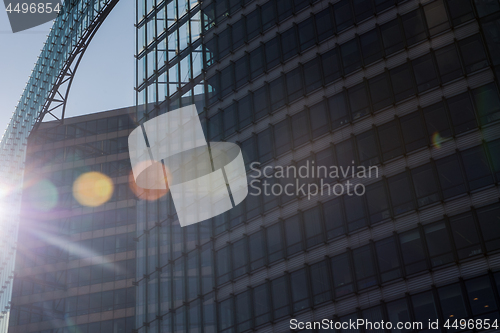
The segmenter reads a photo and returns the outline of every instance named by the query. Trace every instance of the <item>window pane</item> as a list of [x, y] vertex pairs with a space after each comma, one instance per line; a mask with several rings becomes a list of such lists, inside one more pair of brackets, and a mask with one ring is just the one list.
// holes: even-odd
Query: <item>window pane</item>
[[330, 114], [330, 118], [332, 122], [332, 129], [335, 129], [348, 123], [349, 121], [349, 112], [344, 92], [343, 92], [328, 98], [327, 102]]
[[435, 65], [433, 59], [432, 54], [428, 54], [412, 61], [413, 70], [417, 86], [417, 89], [419, 93], [430, 89], [436, 87], [439, 83], [438, 79]]
[[377, 140], [375, 136], [374, 130], [370, 130], [356, 136], [356, 140], [358, 151], [359, 164], [366, 167], [375, 165], [380, 162], [378, 149]]
[[286, 242], [287, 248], [287, 255], [291, 255], [297, 253], [303, 249], [302, 238], [303, 233], [301, 227], [300, 218], [298, 214], [285, 220], [284, 221]]
[[365, 65], [376, 61], [380, 59], [383, 55], [383, 48], [381, 40], [378, 33], [378, 29], [374, 29], [360, 36], [360, 42], [363, 55], [363, 61]]
[[459, 259], [463, 259], [482, 253], [478, 232], [475, 224], [474, 219], [471, 213], [467, 213], [461, 215], [450, 218], [450, 224], [458, 257]]
[[423, 109], [424, 116], [427, 129], [427, 133], [430, 141], [435, 148], [439, 148], [443, 139], [447, 138], [451, 136], [451, 129], [450, 124], [446, 110], [444, 107], [443, 103], [438, 103]]
[[247, 271], [247, 264], [248, 260], [247, 256], [248, 252], [247, 253], [246, 239], [242, 239], [232, 244], [232, 261], [233, 279], [234, 279], [246, 273]]
[[425, 253], [421, 238], [420, 237], [420, 233], [418, 229], [415, 229], [410, 231], [400, 234], [400, 241], [405, 267], [406, 274], [408, 275], [425, 270], [427, 268], [427, 264], [425, 258]]
[[438, 291], [440, 302], [441, 307], [443, 314], [443, 318], [446, 320], [450, 318], [455, 319], [467, 318], [467, 311], [465, 305], [465, 301], [462, 292], [460, 284], [456, 283], [451, 285], [439, 288]]
[[272, 144], [270, 144], [272, 141], [272, 134], [271, 129], [270, 127], [265, 130], [257, 134], [258, 150], [259, 156], [259, 160], [261, 163], [266, 162], [272, 158], [273, 156]]
[[270, 69], [277, 65], [280, 61], [279, 37], [276, 37], [265, 43], [266, 68], [269, 70]]
[[320, 42], [332, 36], [334, 32], [333, 19], [330, 8], [328, 8], [320, 12], [315, 15], [316, 29], [316, 33], [318, 37], [318, 41]]
[[250, 269], [253, 270], [263, 266], [265, 262], [265, 252], [264, 235], [262, 230], [258, 232], [253, 234], [249, 236], [249, 249], [250, 265]]
[[427, 164], [420, 167], [411, 170], [415, 192], [417, 199], [417, 203], [420, 208], [426, 205], [431, 204], [439, 200], [439, 190], [435, 176], [434, 170], [431, 164]]
[[477, 210], [477, 214], [480, 226], [487, 251], [495, 250], [500, 248], [500, 225], [498, 222], [500, 219], [500, 208], [497, 204]]
[[247, 96], [243, 98], [238, 101], [238, 113], [239, 125], [239, 129], [242, 129], [251, 123], [253, 119], [252, 102], [252, 95], [247, 95]]
[[337, 53], [338, 49], [335, 48], [321, 55], [323, 75], [324, 76], [325, 84], [327, 84], [334, 81], [340, 77], [340, 71], [339, 58]]
[[218, 251], [217, 251], [216, 255], [217, 265], [217, 281], [219, 285], [224, 283], [230, 280], [231, 276], [230, 260], [230, 256], [229, 247], [225, 247]]
[[250, 73], [251, 73], [250, 78], [252, 80], [264, 72], [264, 56], [263, 47], [261, 46], [254, 50], [249, 53]]
[[369, 245], [359, 248], [353, 250], [353, 260], [357, 284], [359, 290], [373, 286], [377, 283], [375, 268], [374, 263], [374, 258], [371, 249]]
[[276, 24], [276, 17], [274, 9], [276, 5], [272, 2], [268, 2], [268, 3], [263, 4], [261, 8], [262, 26], [262, 30], [265, 31], [271, 27]]
[[404, 45], [403, 32], [398, 19], [396, 19], [382, 25], [381, 25], [380, 29], [382, 34], [382, 38], [385, 49], [386, 56], [403, 49]]
[[348, 93], [351, 110], [352, 119], [354, 120], [364, 116], [369, 113], [370, 113], [370, 109], [366, 86], [364, 83], [362, 83], [348, 89]]
[[332, 273], [334, 282], [335, 294], [336, 297], [340, 297], [344, 295], [348, 294], [354, 291], [353, 280], [351, 274], [351, 270], [350, 261], [347, 253], [340, 255], [335, 257], [331, 259], [332, 267]]
[[446, 199], [460, 194], [465, 193], [466, 189], [463, 176], [459, 162], [456, 155], [453, 155], [436, 161], [436, 165], [440, 182], [441, 188], [443, 192], [443, 198]]
[[254, 10], [246, 16], [246, 24], [247, 28], [246, 30], [247, 36], [247, 40], [251, 40], [252, 39], [258, 35], [260, 31], [260, 19], [259, 10]]
[[379, 241], [375, 243], [378, 267], [379, 267], [380, 273], [381, 282], [383, 283], [401, 277], [401, 272], [397, 248], [394, 237], [390, 237]]
[[391, 329], [391, 333], [395, 333], [410, 332], [409, 330], [399, 329], [395, 328], [399, 322], [407, 322], [411, 321], [411, 318], [409, 312], [407, 303], [405, 298], [387, 303], [387, 311], [389, 320], [392, 324], [393, 329]]
[[432, 36], [438, 33], [442, 32], [450, 27], [445, 7], [444, 8], [443, 0], [438, 1], [434, 2], [425, 6], [424, 7], [425, 16], [430, 35]]
[[308, 285], [307, 276], [307, 272], [305, 268], [298, 271], [296, 271], [290, 274], [291, 291], [292, 295], [293, 307], [293, 312], [299, 311], [309, 307], [309, 297], [308, 288], [303, 287]]
[[398, 125], [398, 124], [395, 120], [388, 123], [381, 125], [377, 129], [381, 150], [383, 160], [386, 161], [396, 157], [402, 155], [403, 151], [402, 146]]
[[283, 57], [283, 61], [286, 61], [298, 53], [297, 48], [296, 34], [296, 30], [293, 28], [284, 32], [281, 36], [282, 51]]
[[377, 182], [377, 183], [366, 186], [366, 199], [370, 216], [371, 223], [375, 223], [383, 220], [390, 217], [389, 206], [387, 196], [386, 189], [383, 182]]
[[270, 320], [271, 316], [271, 310], [269, 293], [267, 285], [263, 284], [253, 289], [253, 295], [255, 323], [256, 326], [260, 325]]
[[284, 77], [282, 76], [277, 79], [272, 81], [269, 85], [269, 87], [270, 93], [269, 93], [271, 105], [271, 110], [274, 111], [285, 105], [286, 99], [285, 92]]
[[454, 43], [450, 45], [442, 48], [435, 51], [435, 55], [440, 76], [442, 84], [448, 82], [462, 76], [462, 68], [455, 45]]
[[489, 163], [483, 146], [478, 146], [461, 152], [462, 159], [470, 190], [472, 190], [486, 186], [493, 183], [493, 178], [489, 167]]
[[412, 74], [408, 65], [409, 64], [405, 64], [390, 70], [392, 86], [394, 94], [395, 101], [398, 102], [410, 96], [415, 94], [415, 89]]
[[268, 98], [267, 87], [265, 86], [257, 90], [253, 93], [253, 103], [255, 118], [257, 120], [263, 117], [269, 113], [268, 106]]
[[339, 2], [334, 5], [334, 13], [337, 33], [348, 27], [353, 25], [353, 15], [350, 0], [344, 0]]
[[236, 320], [238, 331], [243, 331], [251, 328], [251, 299], [250, 290], [242, 293], [235, 296], [235, 302]]
[[414, 11], [402, 16], [402, 19], [407, 45], [411, 45], [416, 43], [426, 38], [426, 29], [424, 19], [420, 10], [416, 10]]
[[236, 131], [238, 122], [237, 117], [237, 113], [236, 106], [237, 105], [233, 104], [227, 108], [223, 111], [223, 115], [224, 129], [223, 137], [227, 137], [231, 135]]
[[306, 95], [313, 91], [322, 86], [321, 69], [320, 57], [318, 57], [304, 64], [304, 77], [305, 81]]
[[[432, 321], [436, 320], [438, 317], [435, 303], [434, 298], [432, 291], [431, 291], [411, 296], [415, 316], [415, 320], [423, 323], [423, 322], [431, 320]], [[428, 330], [425, 332], [430, 332], [433, 330]]]
[[474, 89], [472, 92], [476, 109], [476, 111], [478, 114], [481, 125], [485, 125], [492, 122], [496, 121], [500, 119], [500, 100], [497, 86], [493, 83]]
[[283, 258], [283, 243], [281, 233], [281, 227], [279, 223], [271, 226], [266, 229], [267, 235], [268, 262], [272, 262], [277, 260]]
[[303, 215], [304, 221], [305, 232], [306, 240], [306, 247], [309, 248], [318, 244], [322, 243], [324, 240], [324, 235], [322, 226], [322, 222], [320, 206], [306, 210]]
[[425, 125], [420, 113], [421, 112], [415, 112], [401, 118], [400, 119], [401, 130], [405, 144], [406, 152], [410, 152], [422, 147], [426, 146], [428, 142], [427, 137]]
[[344, 201], [346, 217], [347, 224], [349, 233], [350, 232], [363, 227], [367, 225], [367, 221], [365, 211], [364, 198], [361, 196], [354, 195], [352, 196], [344, 196]]
[[323, 204], [323, 208], [325, 220], [325, 224], [327, 233], [327, 238], [331, 239], [344, 234], [345, 233], [344, 228], [344, 220], [341, 203], [340, 199], [334, 199], [327, 202]]
[[279, 123], [274, 126], [274, 135], [276, 151], [276, 155], [278, 156], [284, 153], [289, 151], [291, 148], [291, 139], [289, 127], [287, 118]]
[[271, 288], [273, 303], [274, 314], [274, 318], [279, 318], [285, 316], [289, 314], [289, 293], [287, 284], [286, 275], [275, 280], [271, 281]]
[[485, 51], [484, 50], [483, 44], [479, 35], [475, 35], [470, 37], [463, 40], [459, 41], [459, 47], [465, 67], [466, 73], [470, 73], [478, 70], [488, 66], [488, 63]]
[[331, 294], [330, 279], [328, 271], [328, 266], [326, 261], [322, 261], [316, 264], [311, 265], [310, 272], [311, 285], [313, 296], [313, 301], [314, 305], [316, 305], [331, 299]]
[[309, 108], [310, 118], [311, 122], [312, 138], [315, 139], [321, 136], [329, 131], [329, 124], [328, 111], [327, 106], [325, 101], [320, 102], [314, 105]]
[[393, 99], [392, 90], [390, 85], [388, 73], [384, 72], [384, 73], [377, 76], [368, 80], [369, 87], [372, 107], [375, 112], [386, 107], [393, 103]]
[[491, 288], [489, 276], [485, 276], [473, 279], [465, 282], [469, 299], [470, 304], [473, 314], [476, 315], [496, 310], [497, 306], [492, 288]]
[[336, 145], [335, 146], [335, 154], [337, 158], [337, 165], [339, 169], [344, 168], [344, 170], [348, 170], [346, 168], [353, 165], [355, 159], [354, 155], [354, 151], [352, 141], [353, 140], [349, 139], [341, 142]]
[[302, 52], [311, 46], [315, 44], [315, 40], [314, 25], [313, 17], [310, 17], [310, 18], [298, 24], [299, 39], [300, 45], [300, 51]]
[[235, 75], [235, 88], [238, 89], [246, 83], [248, 79], [248, 69], [247, 56], [245, 56], [235, 61], [234, 69]]
[[340, 47], [340, 51], [342, 59], [344, 74], [348, 74], [359, 68], [361, 65], [361, 56], [360, 51], [358, 46], [358, 42], [356, 38], [342, 44]]
[[448, 231], [446, 227], [444, 222], [440, 222], [429, 225], [426, 225], [424, 228], [425, 235], [432, 266], [434, 267], [448, 263], [454, 260], [451, 248], [451, 243], [448, 235]]
[[291, 117], [291, 121], [293, 137], [293, 147], [297, 147], [310, 140], [309, 131], [309, 119], [308, 115], [306, 111], [303, 111], [296, 114]]
[[450, 113], [452, 122], [455, 129], [455, 133], [458, 134], [462, 133], [477, 127], [476, 119], [472, 104], [468, 93], [464, 93], [447, 99], [448, 108]]
[[453, 25], [456, 26], [468, 21], [474, 17], [472, 6], [469, 0], [447, 0], [449, 13], [450, 13]]
[[287, 73], [286, 74], [287, 92], [288, 98], [288, 102], [291, 102], [299, 98], [304, 95], [303, 91], [302, 74], [301, 68], [299, 67]]

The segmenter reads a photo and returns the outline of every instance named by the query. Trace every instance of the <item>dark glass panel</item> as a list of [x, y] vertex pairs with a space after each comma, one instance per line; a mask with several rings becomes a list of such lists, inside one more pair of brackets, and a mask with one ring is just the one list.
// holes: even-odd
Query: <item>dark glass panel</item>
[[426, 146], [428, 142], [426, 130], [424, 122], [421, 116], [420, 112], [414, 112], [401, 118], [400, 119], [401, 130], [403, 137], [406, 152], [410, 152], [422, 147]]
[[314, 17], [310, 17], [310, 18], [298, 24], [298, 31], [300, 47], [300, 52], [302, 52], [310, 47], [315, 44]]
[[348, 294], [354, 292], [353, 280], [351, 272], [351, 266], [349, 257], [347, 253], [346, 253], [333, 257], [331, 260], [332, 270], [332, 274], [334, 282], [335, 297], [340, 297]]
[[396, 103], [406, 98], [415, 94], [415, 88], [411, 71], [409, 64], [405, 64], [390, 70], [391, 81], [395, 99]]
[[228, 54], [231, 49], [231, 29], [227, 29], [223, 30], [217, 37], [218, 41], [218, 47], [219, 59], [223, 58], [224, 56]]
[[321, 206], [317, 206], [307, 210], [303, 212], [304, 225], [306, 241], [306, 248], [309, 248], [321, 243], [324, 241], [324, 233], [322, 225]]
[[465, 282], [468, 295], [469, 301], [473, 314], [477, 315], [496, 310], [497, 306], [492, 288], [490, 283], [490, 279], [488, 275], [485, 276], [469, 280]]
[[223, 137], [225, 138], [231, 135], [236, 132], [238, 124], [238, 122], [236, 104], [231, 104], [230, 106], [223, 110], [223, 116], [224, 130]]
[[312, 138], [315, 139], [321, 136], [329, 131], [329, 122], [328, 111], [327, 106], [325, 101], [316, 104], [310, 107], [309, 111], [311, 123]]
[[265, 130], [257, 134], [257, 138], [258, 150], [259, 160], [261, 163], [266, 162], [272, 158], [273, 156], [273, 145], [269, 143], [273, 142], [272, 141], [272, 131], [271, 133], [272, 128], [270, 127]]
[[[355, 164], [355, 159], [352, 139], [348, 139], [341, 142], [335, 145], [335, 155], [337, 159], [337, 165], [339, 169], [343, 168], [343, 170], [348, 171]], [[340, 173], [339, 177], [343, 177]]]
[[380, 29], [385, 50], [385, 54], [389, 55], [400, 50], [404, 48], [404, 40], [402, 28], [398, 19], [393, 20], [380, 26]]
[[330, 167], [335, 164], [333, 153], [331, 148], [327, 148], [327, 149], [320, 151], [315, 154], [317, 170], [316, 177], [317, 178], [322, 180], [322, 184], [326, 184], [331, 182], [333, 180], [329, 177]]
[[229, 247], [225, 247], [216, 252], [216, 259], [217, 267], [216, 265], [217, 277], [217, 283], [220, 285], [230, 280], [231, 278], [230, 255], [230, 251]]
[[293, 7], [293, 2], [289, 0], [278, 0], [276, 1], [278, 13], [278, 22], [280, 22], [285, 19], [291, 16], [292, 15]]
[[279, 37], [276, 37], [265, 43], [266, 70], [267, 69], [268, 70], [279, 64], [280, 60], [280, 52]]
[[289, 103], [299, 98], [304, 95], [303, 88], [302, 71], [300, 67], [299, 67], [287, 73], [286, 74], [286, 79], [287, 89], [288, 101]]
[[369, 64], [378, 60], [382, 58], [383, 54], [383, 46], [377, 29], [374, 29], [360, 36], [360, 43], [363, 56], [363, 61], [365, 65]]
[[377, 128], [378, 135], [380, 144], [382, 157], [383, 161], [386, 161], [401, 155], [403, 154], [403, 149], [401, 140], [401, 136], [399, 131], [398, 122], [395, 120], [382, 125]]
[[357, 285], [359, 290], [373, 286], [377, 284], [376, 272], [374, 262], [374, 257], [370, 246], [368, 245], [360, 248], [354, 249], [352, 253], [354, 266], [355, 274], [357, 281]]
[[388, 73], [384, 72], [384, 73], [377, 76], [368, 80], [369, 87], [371, 100], [373, 111], [377, 111], [383, 108], [388, 106], [393, 103], [393, 98], [392, 91], [389, 79]]
[[264, 235], [264, 231], [259, 231], [249, 236], [249, 242], [248, 240], [249, 247], [250, 269], [254, 270], [261, 267], [265, 264], [265, 250]]
[[219, 325], [221, 330], [225, 332], [231, 332], [230, 330], [224, 331], [229, 328], [233, 326], [234, 324], [234, 316], [233, 312], [234, 308], [232, 300], [234, 299], [230, 298], [226, 300], [219, 303]]
[[233, 76], [232, 65], [230, 65], [222, 70], [220, 73], [221, 85], [221, 97], [225, 97], [228, 94], [233, 91], [233, 82], [234, 84]]
[[435, 51], [435, 55], [440, 76], [442, 84], [448, 82], [462, 76], [462, 68], [455, 44], [452, 44]]
[[287, 247], [287, 255], [292, 255], [302, 250], [303, 246], [302, 238], [303, 232], [301, 226], [300, 215], [296, 215], [284, 220], [285, 234], [286, 243]]
[[421, 10], [416, 10], [402, 16], [402, 20], [406, 39], [407, 45], [411, 45], [416, 43], [426, 38], [426, 31], [425, 20], [422, 14]]
[[463, 259], [482, 253], [478, 232], [475, 224], [474, 219], [471, 213], [466, 213], [450, 218], [450, 225], [454, 240], [454, 242], [458, 257], [458, 259]]
[[321, 60], [318, 56], [316, 58], [304, 64], [304, 77], [306, 94], [308, 94], [322, 86], [321, 64]]
[[256, 138], [252, 137], [241, 143], [241, 149], [244, 159], [247, 170], [250, 168], [250, 164], [254, 161], [256, 161], [257, 154], [256, 147], [255, 139]]
[[490, 158], [492, 162], [491, 166], [493, 170], [497, 180], [498, 182], [500, 179], [500, 140], [496, 140], [492, 141], [487, 143], [487, 144], [489, 155]]
[[413, 70], [418, 92], [420, 93], [435, 87], [439, 84], [438, 75], [436, 71], [436, 67], [433, 60], [432, 54], [428, 54], [412, 61]]
[[277, 260], [283, 258], [283, 243], [280, 223], [271, 226], [266, 229], [267, 235], [267, 244], [268, 262], [272, 262]]
[[353, 0], [353, 5], [355, 17], [355, 22], [359, 22], [373, 15], [374, 11], [372, 1], [370, 0]]
[[245, 22], [243, 19], [239, 19], [241, 20], [238, 20], [233, 24], [231, 28], [232, 32], [232, 46], [233, 50], [235, 50], [242, 45], [245, 41]]
[[251, 328], [252, 324], [252, 314], [251, 305], [252, 307], [251, 298], [251, 291], [246, 291], [242, 293], [235, 296], [235, 307], [236, 317], [237, 331], [242, 332], [246, 330]]
[[264, 86], [256, 90], [253, 94], [253, 106], [254, 110], [255, 120], [257, 120], [263, 117], [269, 113], [268, 106], [269, 105], [267, 88], [268, 87]]
[[474, 190], [488, 185], [493, 183], [493, 179], [489, 165], [488, 159], [485, 152], [483, 146], [476, 146], [478, 147], [471, 148], [461, 152], [462, 159], [466, 176], [468, 181], [469, 187], [470, 190]]
[[289, 301], [290, 303], [289, 296], [290, 294], [288, 288], [287, 278], [288, 277], [284, 276], [271, 281], [271, 288], [274, 314], [274, 318], [280, 318], [289, 314], [290, 310]]
[[283, 60], [286, 61], [298, 53], [297, 46], [297, 40], [295, 27], [286, 31], [281, 34], [281, 47], [283, 56]]
[[309, 307], [309, 295], [308, 288], [304, 287], [308, 285], [307, 272], [305, 268], [294, 272], [290, 274], [291, 293], [293, 306], [293, 313], [300, 311]]
[[438, 103], [423, 109], [423, 112], [426, 124], [429, 140], [435, 148], [439, 148], [441, 146], [441, 142], [452, 135], [450, 124], [446, 110], [443, 103]]
[[449, 237], [448, 231], [444, 222], [438, 222], [430, 225], [426, 225], [424, 228], [427, 246], [431, 261], [431, 265], [434, 267], [446, 264], [452, 262], [454, 259], [452, 251], [451, 244]]
[[262, 30], [265, 31], [275, 25], [276, 23], [275, 5], [274, 1], [270, 1], [268, 2], [263, 4], [261, 8]]
[[343, 70], [345, 75], [346, 75], [361, 67], [361, 54], [359, 49], [357, 37], [353, 39], [344, 43], [340, 47], [340, 53], [342, 58]]
[[466, 73], [470, 73], [478, 70], [488, 66], [487, 56], [486, 55], [481, 38], [478, 34], [459, 41], [459, 47], [466, 72]]
[[474, 99], [474, 102], [479, 119], [481, 125], [485, 125], [492, 122], [496, 121], [500, 119], [500, 101], [498, 89], [495, 83], [491, 83], [489, 84], [472, 90], [472, 94]]
[[[430, 322], [434, 322], [438, 317], [434, 296], [432, 291], [426, 292], [414, 295], [411, 298], [414, 312], [415, 320], [422, 323], [432, 321]], [[425, 329], [425, 323], [424, 325], [424, 329], [419, 332], [431, 332], [435, 330], [429, 329]]]
[[336, 31], [339, 32], [353, 25], [353, 11], [351, 6], [351, 2], [348, 0], [342, 0], [342, 1], [335, 3], [333, 8], [336, 25]]
[[425, 258], [425, 253], [422, 241], [420, 235], [419, 229], [416, 229], [400, 234], [399, 238], [405, 266], [405, 270], [407, 275], [422, 271], [427, 268], [427, 264]]
[[341, 71], [339, 63], [338, 48], [335, 48], [321, 55], [322, 65], [323, 76], [326, 84], [334, 81], [340, 77]]
[[424, 11], [428, 29], [429, 31], [429, 35], [432, 36], [439, 33], [449, 29], [450, 25], [447, 15], [446, 9], [444, 5], [443, 0], [439, 0], [424, 6]]
[[389, 205], [388, 201], [387, 192], [385, 186], [383, 182], [377, 182], [377, 183], [366, 186], [366, 193], [368, 209], [369, 214], [371, 223], [375, 223], [381, 221], [390, 217]]
[[414, 209], [413, 194], [413, 190], [410, 181], [406, 172], [403, 172], [398, 175], [388, 178], [389, 190], [390, 195], [392, 203], [392, 207], [394, 211], [394, 215], [402, 214]]
[[244, 274], [248, 272], [248, 255], [247, 257], [248, 252], [247, 248], [246, 239], [244, 238], [238, 241], [237, 241], [232, 244], [232, 262], [233, 280]]
[[462, 289], [459, 283], [456, 283], [451, 285], [445, 286], [438, 289], [438, 293], [442, 312], [444, 320], [451, 319], [458, 319], [467, 318], [467, 312], [464, 298], [462, 294]]
[[500, 209], [499, 205], [494, 205], [482, 208], [477, 211], [477, 215], [482, 234], [487, 251], [491, 251], [496, 250], [500, 248], [500, 226], [499, 222], [500, 218]]
[[380, 279], [382, 283], [401, 277], [401, 272], [399, 260], [398, 252], [396, 244], [394, 237], [390, 237], [379, 241], [378, 240], [375, 244], [377, 261], [380, 273]]
[[412, 177], [418, 206], [422, 207], [433, 203], [439, 201], [440, 198], [439, 193], [439, 189], [437, 181], [434, 170], [431, 164], [425, 164], [425, 165], [412, 169], [411, 172]]
[[469, 93], [466, 92], [456, 96], [447, 99], [448, 108], [451, 116], [451, 118], [456, 134], [462, 133], [477, 127], [477, 123], [474, 110], [470, 98]]
[[330, 118], [332, 122], [332, 129], [335, 129], [348, 123], [349, 121], [349, 111], [346, 99], [345, 92], [340, 93], [333, 96], [329, 97], [327, 101], [330, 115]]
[[497, 15], [495, 15], [490, 18], [483, 19], [481, 24], [482, 28], [483, 36], [484, 36], [488, 51], [489, 51], [490, 59], [496, 67], [500, 62], [500, 37], [498, 31], [500, 24], [500, 17]]
[[473, 9], [470, 0], [447, 0], [448, 8], [451, 18], [453, 25], [456, 26], [468, 21], [474, 18]]
[[272, 81], [269, 85], [269, 93], [271, 105], [271, 111], [275, 111], [284, 105], [285, 105], [286, 100], [285, 91], [284, 78], [285, 77], [281, 76], [279, 78]]
[[375, 130], [371, 129], [356, 136], [356, 142], [359, 160], [359, 164], [366, 167], [375, 165], [380, 162], [377, 141]]
[[259, 25], [261, 24], [260, 19], [260, 14], [258, 9], [256, 9], [248, 14], [246, 17], [246, 28], [247, 40], [251, 40], [259, 34], [261, 26]]
[[291, 135], [289, 126], [288, 119], [286, 119], [274, 125], [274, 133], [275, 143], [276, 155], [278, 156], [291, 150]]
[[248, 59], [246, 55], [245, 56], [237, 60], [236, 61], [234, 65], [235, 81], [235, 88], [238, 89], [246, 83], [247, 83], [249, 75], [248, 74], [248, 63], [247, 61]]
[[270, 302], [270, 296], [267, 284], [262, 285], [258, 286], [253, 289], [253, 303], [255, 326], [258, 326], [269, 321], [271, 318], [271, 310], [272, 310]]
[[250, 79], [253, 80], [264, 72], [264, 47], [260, 46], [249, 53], [250, 73]]
[[344, 198], [345, 212], [348, 229], [349, 232], [351, 232], [367, 225], [366, 211], [364, 202], [364, 198], [362, 196], [354, 195], [350, 196], [345, 194]]
[[248, 95], [238, 101], [238, 111], [239, 129], [242, 129], [249, 125], [253, 120], [252, 99], [252, 95]]
[[364, 116], [370, 112], [370, 105], [369, 101], [366, 87], [365, 83], [362, 83], [348, 89], [348, 93], [351, 111], [351, 115], [353, 120], [357, 119]]
[[460, 164], [456, 155], [452, 155], [445, 158], [436, 161], [436, 165], [440, 182], [442, 193], [443, 191], [443, 198], [446, 199], [460, 194], [465, 193], [466, 189], [464, 179], [461, 168]]
[[314, 305], [320, 304], [331, 299], [331, 287], [330, 278], [328, 270], [328, 265], [326, 261], [322, 261], [310, 266], [310, 274], [312, 294], [313, 301]]
[[330, 8], [327, 8], [322, 11], [316, 14], [315, 13], [316, 33], [318, 37], [318, 42], [321, 42], [329, 37], [333, 36], [334, 30], [334, 24], [332, 14]]

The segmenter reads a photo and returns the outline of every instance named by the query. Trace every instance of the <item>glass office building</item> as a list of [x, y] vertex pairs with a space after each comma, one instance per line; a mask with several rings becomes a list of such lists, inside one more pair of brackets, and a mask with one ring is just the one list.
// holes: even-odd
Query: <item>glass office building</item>
[[[136, 327], [138, 333], [181, 332], [289, 332], [291, 317], [301, 321], [319, 321], [326, 318], [338, 322], [358, 318], [395, 322], [483, 318], [499, 319], [500, 295], [500, 206], [499, 201], [500, 159], [500, 5], [498, 1], [453, 0], [421, 1], [376, 0], [295, 1], [287, 0], [221, 0], [205, 2], [137, 0], [137, 102], [144, 106], [137, 114], [141, 122], [167, 111], [196, 102], [208, 141], [233, 141], [241, 146], [251, 179], [267, 180], [272, 186], [294, 184], [296, 178], [277, 176], [279, 166], [378, 166], [378, 177], [355, 179], [348, 173], [335, 179], [319, 174], [301, 180], [297, 185], [333, 187], [349, 181], [366, 186], [364, 195], [335, 195], [325, 192], [312, 198], [299, 191], [293, 195], [263, 195], [251, 195], [235, 208], [215, 218], [182, 228], [178, 225], [172, 200], [166, 195], [145, 200], [138, 206], [138, 247]], [[266, 175], [251, 168], [251, 162], [259, 162]]]
[[[56, 121], [41, 123], [28, 139], [21, 217], [9, 326], [9, 333], [31, 333], [130, 333], [134, 325], [135, 303], [135, 261], [136, 197], [129, 184], [130, 165], [127, 142], [130, 131], [136, 127], [133, 107], [65, 119], [63, 125]], [[101, 198], [93, 190], [92, 183], [99, 183], [102, 188], [100, 192], [109, 194]]]

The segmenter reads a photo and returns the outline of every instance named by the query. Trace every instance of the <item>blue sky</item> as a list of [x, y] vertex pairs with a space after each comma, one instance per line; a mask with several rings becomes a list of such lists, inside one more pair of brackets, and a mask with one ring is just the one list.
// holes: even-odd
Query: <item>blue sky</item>
[[[79, 67], [70, 92], [67, 108], [67, 117], [113, 109], [122, 107], [134, 105], [134, 59], [135, 39], [134, 16], [135, 0], [123, 0], [118, 3], [93, 39]], [[13, 34], [3, 5], [1, 5], [0, 16], [0, 132], [2, 136], [8, 124], [26, 84], [51, 26], [52, 22], [47, 23], [25, 31]], [[51, 120], [49, 115], [45, 120]]]

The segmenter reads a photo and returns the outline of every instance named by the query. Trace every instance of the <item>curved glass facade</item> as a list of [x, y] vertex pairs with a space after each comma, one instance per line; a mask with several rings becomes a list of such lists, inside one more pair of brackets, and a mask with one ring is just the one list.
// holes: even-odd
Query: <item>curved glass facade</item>
[[[498, 185], [500, 178], [500, 146], [499, 43], [500, 3], [463, 0], [413, 1], [206, 1], [197, 5], [183, 1], [159, 2], [138, 0], [138, 118], [143, 120], [195, 102], [208, 140], [238, 142], [244, 154], [250, 186], [248, 198], [235, 208], [210, 220], [181, 228], [176, 218], [174, 204], [168, 194], [152, 200], [145, 191], [138, 204], [136, 329], [140, 332], [289, 332], [291, 317], [303, 322], [328, 319], [338, 323], [360, 318], [388, 322], [486, 318], [499, 319], [498, 271], [500, 267], [500, 213]], [[322, 168], [358, 166], [376, 167], [377, 176], [360, 179], [349, 172], [333, 179], [325, 172], [300, 179], [296, 174], [283, 178], [280, 167], [293, 167], [297, 170], [314, 165]], [[336, 188], [349, 182], [365, 185], [365, 195], [333, 194]], [[279, 187], [317, 189], [314, 198], [299, 190], [289, 195], [265, 195]], [[192, 63], [200, 54], [201, 65]], [[318, 332], [322, 329], [314, 328], [303, 332]], [[158, 46], [172, 43], [173, 48]]]

